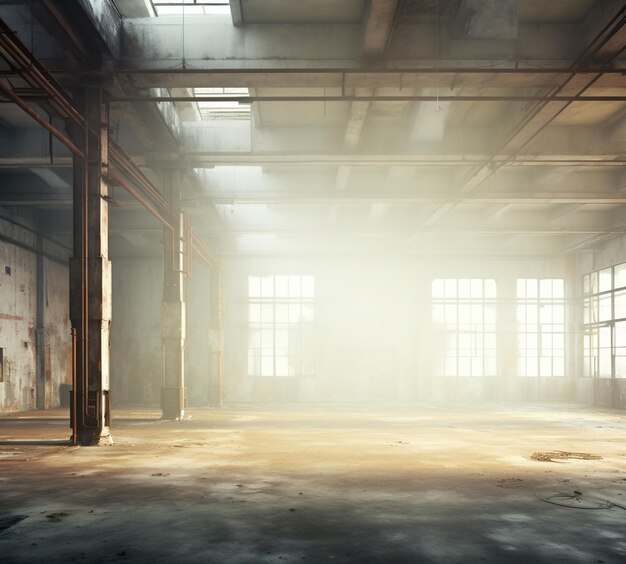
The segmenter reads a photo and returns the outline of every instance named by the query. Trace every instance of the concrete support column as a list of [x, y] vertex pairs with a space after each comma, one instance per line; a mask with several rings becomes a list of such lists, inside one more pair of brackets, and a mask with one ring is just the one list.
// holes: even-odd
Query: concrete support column
[[186, 319], [186, 302], [187, 266], [189, 258], [186, 224], [181, 209], [182, 175], [180, 170], [167, 170], [165, 174], [164, 192], [173, 210], [173, 230], [165, 225], [163, 239], [164, 277], [164, 289], [162, 307], [163, 382], [161, 401], [163, 419], [175, 420], [183, 418], [185, 402], [185, 359]]
[[73, 243], [74, 255], [70, 262], [70, 317], [75, 338], [75, 361], [74, 386], [72, 402], [72, 423], [75, 440], [78, 444], [89, 445], [112, 442], [109, 431], [110, 417], [109, 370], [111, 303], [112, 292], [111, 279], [111, 264], [108, 258], [108, 187], [103, 178], [108, 166], [108, 106], [105, 99], [106, 93], [100, 89], [84, 89], [76, 93], [76, 104], [81, 114], [87, 118], [87, 127], [72, 131], [75, 142], [83, 151], [86, 158], [74, 157]]
[[209, 364], [210, 368], [209, 379], [209, 404], [213, 406], [222, 406], [224, 395], [223, 360], [223, 330], [222, 326], [223, 306], [223, 284], [222, 275], [220, 269], [214, 266], [211, 270], [210, 285], [210, 314], [211, 320], [209, 336], [210, 355]]

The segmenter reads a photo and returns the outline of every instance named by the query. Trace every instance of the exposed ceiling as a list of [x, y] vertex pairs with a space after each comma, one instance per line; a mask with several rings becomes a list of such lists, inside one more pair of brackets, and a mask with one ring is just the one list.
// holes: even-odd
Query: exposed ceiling
[[[0, 14], [69, 91], [82, 84], [104, 85], [112, 97], [111, 134], [159, 184], [163, 167], [184, 167], [187, 178], [185, 201], [196, 230], [220, 253], [316, 254], [321, 253], [483, 254], [555, 256], [587, 248], [626, 230], [623, 215], [626, 198], [626, 86], [624, 48], [623, 2], [588, 0], [501, 0], [411, 0], [367, 3], [361, 0], [231, 0], [232, 15], [157, 17], [146, 0], [118, 0], [115, 4], [125, 19], [112, 26], [109, 12], [92, 9], [98, 2], [81, 0], [78, 7], [30, 13], [28, 2], [0, 6]], [[71, 222], [70, 153], [15, 105], [0, 103], [0, 204], [36, 205], [56, 235], [69, 240]], [[114, 248], [156, 253], [160, 243], [158, 224], [138, 225], [142, 207], [117, 187]], [[253, 99], [249, 118], [202, 120], [191, 88], [244, 88], [243, 104]], [[18, 76], [1, 78], [48, 119], [49, 108]], [[579, 96], [602, 97], [592, 101], [578, 101]], [[157, 95], [174, 102], [146, 100]]]

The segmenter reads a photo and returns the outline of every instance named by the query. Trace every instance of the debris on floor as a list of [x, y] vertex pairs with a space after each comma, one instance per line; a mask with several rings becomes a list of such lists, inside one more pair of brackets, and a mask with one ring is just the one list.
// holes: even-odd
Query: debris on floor
[[519, 485], [523, 482], [523, 480], [518, 478], [504, 478], [506, 479], [501, 479], [496, 483], [497, 487], [508, 488], [515, 487]]
[[68, 513], [62, 512], [54, 512], [46, 514], [46, 518], [53, 522], [58, 522], [62, 521], [63, 518], [68, 516]]
[[530, 459], [535, 461], [550, 462], [554, 462], [563, 461], [568, 459], [589, 460], [599, 460], [603, 458], [598, 455], [589, 453], [562, 451], [557, 450], [553, 451], [548, 451], [536, 452], [531, 455]]
[[609, 500], [587, 495], [580, 491], [575, 491], [571, 492], [559, 492], [551, 494], [537, 494], [537, 498], [548, 503], [564, 507], [593, 510], [602, 509], [611, 509], [616, 508], [626, 510], [626, 506], [619, 505], [614, 503]]

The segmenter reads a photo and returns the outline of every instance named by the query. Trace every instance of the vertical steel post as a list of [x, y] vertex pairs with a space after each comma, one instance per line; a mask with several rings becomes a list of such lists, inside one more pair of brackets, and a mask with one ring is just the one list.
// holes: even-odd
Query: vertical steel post
[[111, 264], [108, 258], [108, 187], [103, 178], [108, 166], [108, 107], [103, 89], [81, 89], [76, 96], [76, 104], [80, 112], [87, 117], [87, 128], [74, 128], [73, 133], [77, 143], [83, 150], [84, 158], [74, 156], [74, 186], [73, 233], [74, 255], [70, 262], [70, 315], [72, 326], [76, 333], [76, 365], [74, 378], [73, 403], [76, 407], [73, 419], [73, 438], [78, 444], [87, 445], [111, 443], [110, 427], [109, 365], [111, 306]]
[[162, 417], [169, 420], [179, 420], [184, 416], [185, 398], [185, 359], [186, 319], [186, 301], [187, 267], [184, 261], [189, 259], [187, 232], [184, 216], [181, 207], [182, 183], [183, 179], [181, 170], [166, 170], [164, 174], [164, 191], [173, 212], [173, 230], [166, 226], [163, 229], [164, 287], [161, 317], [163, 356], [163, 384], [161, 397]]

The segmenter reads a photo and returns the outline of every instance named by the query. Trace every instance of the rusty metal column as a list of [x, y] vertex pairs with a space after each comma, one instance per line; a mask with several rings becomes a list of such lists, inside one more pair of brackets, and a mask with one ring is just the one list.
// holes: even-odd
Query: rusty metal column
[[209, 405], [214, 406], [221, 406], [224, 398], [223, 363], [223, 330], [222, 326], [223, 306], [223, 283], [220, 269], [212, 265], [210, 277], [210, 315], [211, 319], [209, 337], [210, 356], [209, 359]]
[[164, 274], [164, 288], [161, 319], [163, 356], [163, 385], [161, 397], [162, 419], [177, 420], [183, 418], [185, 401], [185, 357], [184, 350], [186, 334], [186, 305], [185, 300], [186, 292], [188, 251], [189, 247], [184, 217], [181, 209], [182, 175], [181, 170], [166, 170], [164, 174], [164, 191], [173, 211], [173, 230], [164, 225], [163, 240]]
[[72, 132], [76, 143], [83, 150], [85, 158], [75, 157], [73, 185], [74, 194], [73, 213], [73, 237], [74, 255], [70, 262], [70, 317], [75, 338], [75, 358], [74, 385], [72, 401], [72, 417], [73, 437], [78, 445], [111, 444], [110, 426], [109, 368], [111, 305], [112, 290], [111, 281], [111, 264], [108, 258], [108, 187], [102, 178], [108, 166], [108, 107], [104, 91], [100, 89], [85, 89], [76, 93], [76, 104], [79, 110], [87, 119], [86, 129], [77, 128]]

